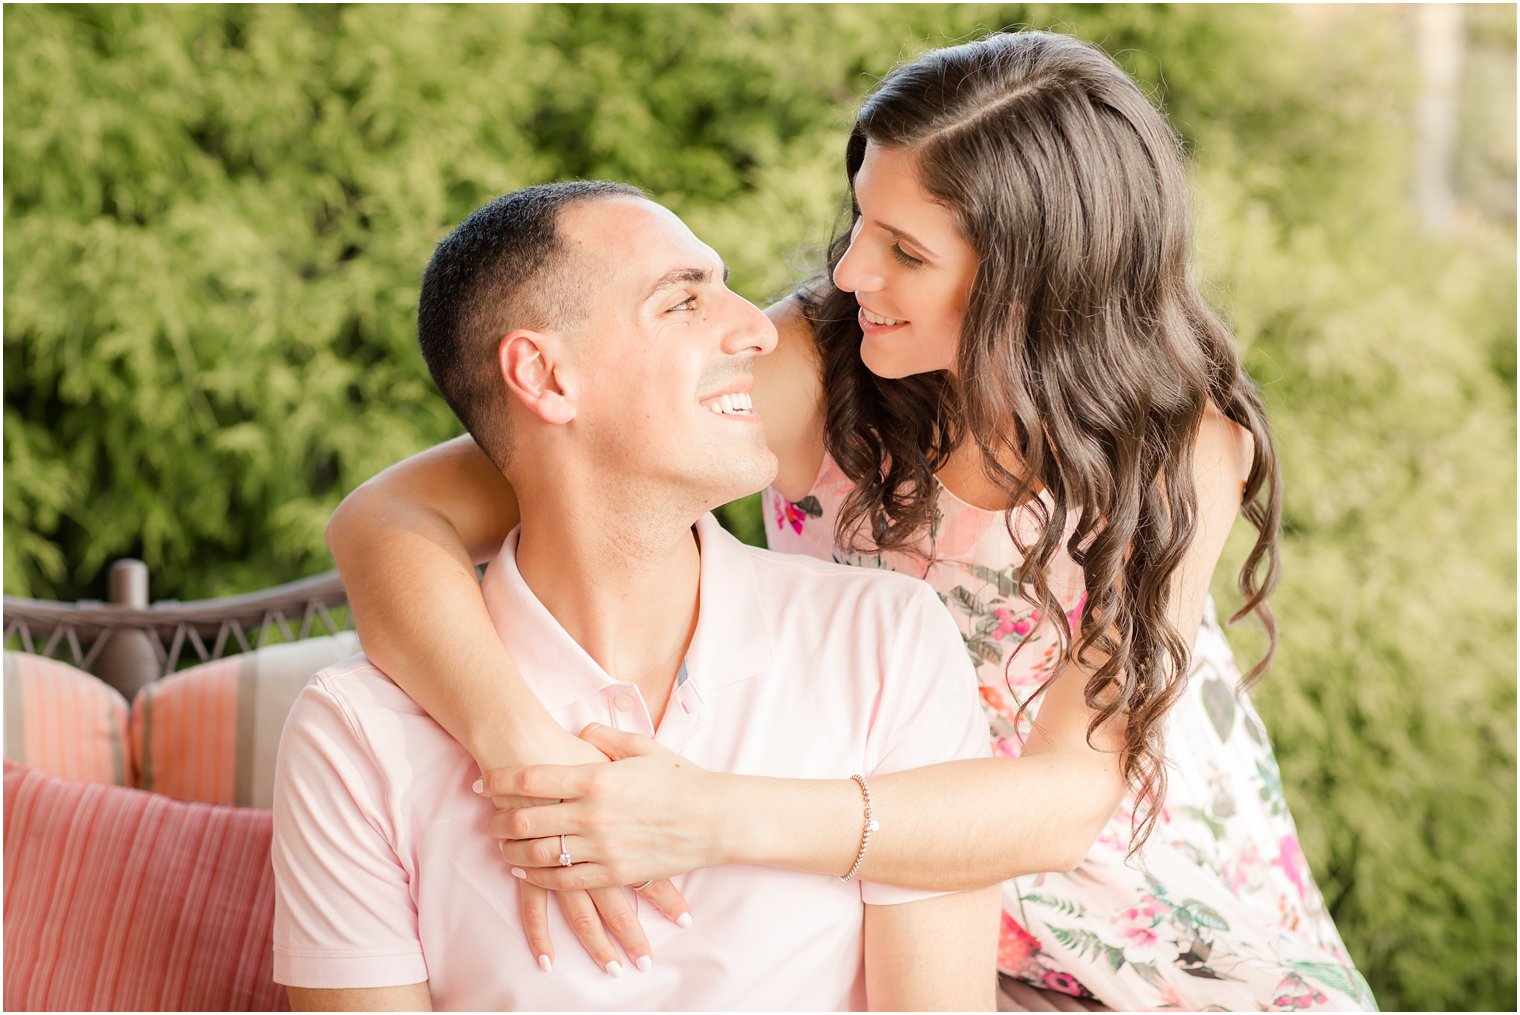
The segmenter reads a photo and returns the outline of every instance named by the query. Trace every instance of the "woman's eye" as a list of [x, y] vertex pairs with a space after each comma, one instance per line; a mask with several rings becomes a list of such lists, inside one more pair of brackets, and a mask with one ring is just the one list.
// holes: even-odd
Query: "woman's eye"
[[891, 248], [892, 256], [900, 263], [906, 267], [911, 268], [918, 268], [923, 266], [925, 262], [906, 253], [899, 245], [894, 243]]

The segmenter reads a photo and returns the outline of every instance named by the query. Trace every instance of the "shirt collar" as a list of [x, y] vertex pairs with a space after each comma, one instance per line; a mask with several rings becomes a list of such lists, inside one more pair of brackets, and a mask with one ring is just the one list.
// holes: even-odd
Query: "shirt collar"
[[[709, 512], [696, 522], [700, 559], [698, 622], [685, 661], [691, 684], [701, 688], [718, 687], [764, 672], [772, 657], [770, 633], [762, 612], [750, 549], [731, 536]], [[516, 559], [520, 530], [514, 529], [486, 570], [481, 589], [494, 627], [508, 648], [530, 690], [551, 712], [617, 684], [569, 635], [522, 578]]]

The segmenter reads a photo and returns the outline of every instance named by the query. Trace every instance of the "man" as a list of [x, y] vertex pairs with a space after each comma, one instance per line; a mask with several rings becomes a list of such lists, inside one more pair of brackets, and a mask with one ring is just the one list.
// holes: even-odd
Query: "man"
[[[988, 754], [985, 726], [959, 635], [929, 588], [908, 578], [769, 553], [739, 545], [707, 510], [768, 485], [777, 466], [749, 400], [754, 360], [774, 348], [775, 329], [755, 307], [726, 289], [723, 262], [673, 214], [625, 185], [583, 182], [528, 188], [485, 205], [441, 243], [423, 280], [418, 331], [433, 378], [479, 444], [517, 489], [522, 520], [483, 579], [487, 607], [531, 688], [569, 731], [594, 722], [643, 733], [708, 769], [783, 776], [845, 778]], [[515, 882], [486, 831], [492, 804], [471, 789], [478, 774], [468, 753], [363, 657], [317, 674], [291, 713], [282, 742], [276, 790], [276, 973], [297, 1008], [608, 1009], [872, 1009], [989, 1007], [994, 979], [996, 893], [934, 894], [750, 866], [708, 868], [676, 880], [703, 925], [690, 931], [660, 921], [646, 928], [659, 960], [627, 975], [575, 951], [548, 970], [521, 944]]]

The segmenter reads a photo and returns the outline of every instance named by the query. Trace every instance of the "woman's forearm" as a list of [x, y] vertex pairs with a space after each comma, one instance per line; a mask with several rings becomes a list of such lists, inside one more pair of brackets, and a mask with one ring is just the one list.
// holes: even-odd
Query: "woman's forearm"
[[[472, 445], [454, 441], [394, 467], [353, 492], [340, 506], [328, 528], [328, 540], [346, 589], [365, 654], [487, 768], [560, 757], [559, 751], [543, 758], [532, 753], [535, 744], [566, 737], [527, 687], [486, 612], [473, 564], [493, 545], [498, 546], [517, 521], [516, 500], [505, 481]], [[440, 502], [451, 505], [449, 517], [427, 505]]]
[[[1110, 760], [1092, 752], [1054, 752], [1021, 757], [957, 761], [870, 778], [872, 810], [880, 826], [872, 838], [858, 877], [905, 887], [947, 890], [978, 888], [1026, 873], [1072, 869], [1080, 862], [1122, 798], [1122, 785]], [[843, 876], [853, 863], [861, 839], [863, 811], [860, 790], [852, 780], [790, 780], [724, 776], [720, 844], [724, 862], [747, 862], [788, 869]]]

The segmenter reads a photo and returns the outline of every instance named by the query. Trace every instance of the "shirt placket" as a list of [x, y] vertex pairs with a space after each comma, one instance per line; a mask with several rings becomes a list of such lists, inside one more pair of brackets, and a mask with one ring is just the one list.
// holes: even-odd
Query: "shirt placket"
[[650, 713], [638, 688], [630, 684], [612, 684], [604, 691], [609, 715], [609, 724], [616, 729], [650, 737], [654, 736]]

